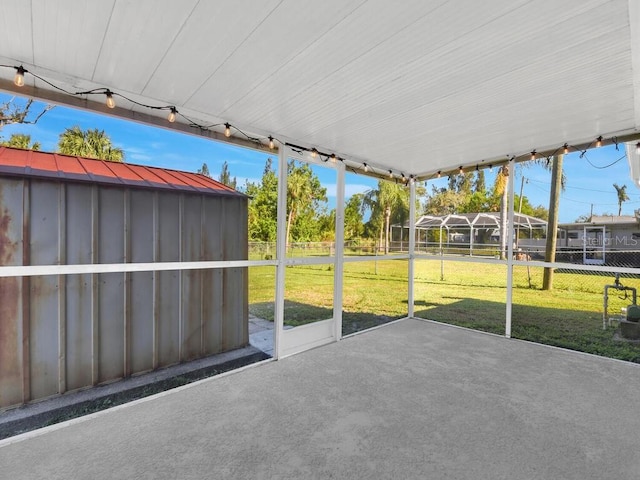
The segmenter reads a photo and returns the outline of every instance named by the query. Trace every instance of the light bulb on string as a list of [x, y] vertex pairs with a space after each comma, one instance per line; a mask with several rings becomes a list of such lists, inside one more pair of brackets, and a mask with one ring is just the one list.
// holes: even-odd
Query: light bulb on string
[[369, 167], [365, 162], [363, 165], [363, 169], [365, 173], [369, 171]]
[[316, 158], [318, 154], [318, 151], [314, 148], [312, 148], [311, 152], [311, 156], [312, 158]]
[[389, 175], [389, 178], [393, 178], [393, 174], [392, 170], [390, 170], [388, 171]]
[[438, 171], [437, 174], [437, 178], [441, 178], [441, 171]]
[[565, 143], [563, 147], [563, 150], [565, 155], [569, 153], [569, 147], [567, 143]]
[[274, 139], [272, 136], [268, 136], [269, 142], [269, 147], [272, 151], [275, 148]]
[[531, 153], [531, 159], [532, 161], [536, 160], [536, 150], [533, 150]]
[[106, 97], [106, 106], [111, 109], [115, 108], [116, 105], [113, 97], [113, 93], [109, 90], [107, 89], [105, 93]]
[[231, 126], [229, 123], [225, 123], [225, 128], [224, 133], [225, 137], [229, 138], [231, 135]]
[[17, 67], [15, 67], [16, 71], [16, 73], [14, 77], [14, 84], [19, 87], [25, 86], [24, 85], [24, 75], [27, 71], [21, 66]]
[[168, 116], [167, 117], [168, 122], [173, 123], [174, 123], [176, 119], [177, 109], [174, 107], [170, 107], [170, 112]]
[[406, 180], [405, 174], [403, 173], [401, 173], [401, 178], [402, 182], [405, 182]]
[[491, 163], [489, 166], [489, 170], [492, 174], [493, 170], [493, 166]]
[[599, 136], [596, 140], [596, 148], [598, 148], [602, 146], [602, 140], [603, 140], [602, 136]]
[[334, 152], [330, 155], [330, 159], [331, 163], [336, 163], [337, 158]]
[[458, 174], [459, 172], [459, 176], [460, 175], [464, 174], [464, 171], [463, 166], [460, 166], [459, 169]]
[[636, 145], [636, 154], [640, 155], [640, 143], [639, 141]]

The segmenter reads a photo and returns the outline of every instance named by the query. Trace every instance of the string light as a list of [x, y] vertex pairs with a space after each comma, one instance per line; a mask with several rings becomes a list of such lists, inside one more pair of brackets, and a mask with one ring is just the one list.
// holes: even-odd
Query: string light
[[24, 66], [18, 66], [20, 67], [15, 67], [16, 71], [16, 73], [14, 77], [14, 84], [19, 87], [25, 86], [24, 85], [24, 75], [27, 71], [22, 67]]
[[116, 105], [113, 97], [113, 93], [108, 89], [105, 91], [106, 99], [106, 106], [111, 109], [115, 108]]
[[[84, 91], [69, 91], [56, 85], [34, 73], [27, 70], [22, 66], [0, 65], [0, 67], [15, 69], [14, 84], [18, 87], [24, 86], [25, 81], [24, 76], [28, 73], [36, 79], [63, 93], [71, 96], [106, 95], [106, 106], [111, 109], [116, 107], [114, 96], [118, 96], [133, 104], [153, 110], [169, 110], [167, 117], [168, 123], [174, 123], [179, 113], [175, 106], [157, 106], [144, 104], [103, 87]], [[227, 122], [207, 125], [200, 124], [188, 118], [183, 114], [179, 115], [187, 121], [189, 126], [205, 131], [209, 131], [214, 127], [224, 125], [224, 134], [227, 138], [231, 137], [231, 124]], [[583, 157], [592, 144], [588, 145], [570, 146], [567, 142], [546, 158], [553, 156], [562, 148], [564, 154], [568, 154], [571, 148], [582, 153], [579, 157]], [[259, 146], [264, 148], [265, 137], [259, 138], [250, 136], [241, 130], [234, 126], [234, 130]], [[313, 159], [322, 154], [315, 148], [300, 147], [302, 152], [308, 151]], [[362, 163], [361, 168], [366, 173], [371, 172], [377, 176], [381, 176], [382, 171], [377, 172], [366, 163]], [[330, 155], [323, 153], [325, 162], [330, 159], [333, 164], [338, 160], [345, 161], [334, 153]], [[269, 149], [275, 149], [275, 138], [270, 135], [267, 137]], [[602, 146], [604, 139], [601, 135], [596, 138], [595, 147], [597, 148]], [[536, 160], [538, 155], [535, 149], [531, 153], [530, 160]], [[618, 148], [618, 138], [612, 136], [611, 141]], [[640, 155], [640, 142], [636, 142], [636, 154]], [[394, 175], [392, 170], [388, 170], [388, 178], [393, 179]], [[410, 175], [408, 181], [413, 182], [417, 179], [414, 175]], [[458, 174], [464, 174], [464, 168], [460, 165]], [[401, 176], [404, 183], [408, 179], [403, 172]], [[442, 171], [437, 171], [437, 179], [442, 177]], [[493, 173], [493, 165], [489, 164], [489, 171]], [[479, 164], [476, 164], [475, 170], [479, 172]], [[517, 158], [514, 156], [507, 161], [513, 161]], [[524, 161], [524, 154], [518, 158]], [[547, 155], [547, 151], [539, 155]], [[352, 166], [354, 161], [348, 160]], [[355, 172], [354, 168], [349, 168]]]
[[168, 122], [173, 123], [175, 122], [177, 113], [177, 110], [174, 106], [170, 107], [170, 112], [168, 116], [167, 117]]

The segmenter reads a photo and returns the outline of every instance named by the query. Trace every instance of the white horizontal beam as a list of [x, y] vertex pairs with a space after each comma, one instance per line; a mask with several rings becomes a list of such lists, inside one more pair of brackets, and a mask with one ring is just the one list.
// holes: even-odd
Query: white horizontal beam
[[95, 273], [120, 273], [127, 272], [160, 271], [196, 270], [209, 269], [234, 268], [266, 266], [276, 266], [276, 260], [262, 260], [258, 261], [242, 260], [235, 261], [207, 261], [185, 262], [163, 262], [141, 263], [97, 264], [53, 265], [18, 266], [6, 266], [0, 267], [0, 277], [15, 277], [49, 275], [65, 275]]

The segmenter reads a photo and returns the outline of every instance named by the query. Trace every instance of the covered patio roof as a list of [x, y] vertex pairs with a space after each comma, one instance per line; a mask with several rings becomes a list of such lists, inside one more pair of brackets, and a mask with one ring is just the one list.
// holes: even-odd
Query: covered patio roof
[[[149, 0], [134, 2], [107, 0], [99, 2], [34, 0], [30, 2], [3, 2], [0, 28], [0, 89], [268, 150], [268, 136], [308, 148], [337, 154], [354, 169], [374, 168], [367, 174], [412, 174], [422, 178], [466, 166], [489, 165], [511, 158], [528, 159], [532, 151], [547, 156], [567, 143], [572, 148], [585, 148], [602, 135], [604, 143], [636, 139], [640, 128], [640, 4], [632, 0], [495, 0], [489, 4], [467, 0], [442, 0], [391, 2], [380, 0], [283, 0], [220, 2]], [[12, 81], [19, 65], [26, 69], [24, 87], [16, 87]], [[115, 109], [104, 107], [107, 90], [114, 93]], [[173, 107], [177, 113], [175, 124], [165, 120]], [[223, 135], [225, 123], [231, 124], [229, 140]]]

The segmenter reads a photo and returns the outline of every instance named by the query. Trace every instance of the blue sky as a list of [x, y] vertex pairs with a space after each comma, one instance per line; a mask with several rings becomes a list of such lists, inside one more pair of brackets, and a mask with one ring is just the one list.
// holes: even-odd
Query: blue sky
[[[44, 151], [56, 151], [59, 134], [67, 128], [77, 125], [84, 129], [93, 128], [104, 130], [110, 137], [114, 145], [124, 150], [126, 162], [195, 172], [206, 162], [213, 177], [218, 177], [223, 162], [227, 161], [232, 176], [236, 176], [239, 185], [244, 185], [245, 181], [258, 181], [261, 176], [268, 154], [202, 138], [79, 110], [58, 106], [45, 114], [36, 125], [7, 125], [0, 132], [0, 137], [7, 139], [13, 133], [25, 133], [31, 135], [33, 141], [40, 142]], [[592, 203], [594, 214], [617, 213], [617, 196], [613, 184], [626, 185], [630, 200], [624, 203], [622, 213], [630, 215], [640, 207], [640, 191], [629, 176], [629, 167], [621, 144], [619, 152], [612, 146], [589, 150], [582, 159], [578, 152], [565, 156], [564, 164], [567, 184], [561, 198], [560, 222], [573, 222], [579, 215], [590, 214]], [[532, 205], [548, 205], [550, 173], [540, 166], [524, 167], [519, 165], [516, 169], [516, 192], [519, 192], [522, 175], [528, 180], [524, 187], [524, 195], [528, 197]], [[346, 180], [346, 190], [347, 196], [375, 187], [377, 180], [349, 173]], [[317, 166], [316, 171], [327, 190], [330, 207], [334, 205], [335, 191], [335, 172]], [[447, 179], [429, 181], [427, 188], [431, 192], [431, 185], [446, 186]], [[493, 183], [495, 173], [486, 172], [488, 186]], [[7, 102], [12, 96], [0, 93], [0, 102]], [[43, 105], [34, 104], [34, 112]], [[275, 167], [278, 157], [272, 156]]]

